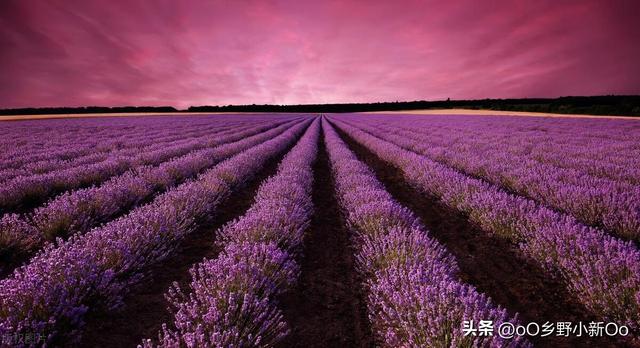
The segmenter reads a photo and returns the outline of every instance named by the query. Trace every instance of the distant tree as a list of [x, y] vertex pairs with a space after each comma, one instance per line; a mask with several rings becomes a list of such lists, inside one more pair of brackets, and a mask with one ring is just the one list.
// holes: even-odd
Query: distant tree
[[51, 114], [86, 113], [143, 112], [151, 112], [155, 113], [188, 111], [189, 112], [283, 112], [306, 113], [330, 113], [376, 111], [407, 110], [447, 108], [461, 108], [518, 111], [532, 111], [566, 113], [605, 114], [640, 116], [640, 96], [607, 96], [576, 97], [572, 96], [556, 98], [486, 99], [478, 100], [455, 100], [427, 101], [423, 100], [364, 103], [326, 104], [282, 105], [250, 104], [252, 105], [192, 106], [185, 110], [177, 110], [171, 106], [155, 107], [145, 106], [103, 107], [93, 106], [73, 108], [69, 107], [8, 109], [0, 110], [0, 115]]

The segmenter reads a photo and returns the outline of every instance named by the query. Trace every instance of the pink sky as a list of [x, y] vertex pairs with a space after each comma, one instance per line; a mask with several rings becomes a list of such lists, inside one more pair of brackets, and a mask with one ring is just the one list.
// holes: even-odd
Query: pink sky
[[191, 105], [320, 103], [501, 97], [551, 97], [565, 95], [640, 94], [640, 2], [631, 0], [591, 1], [486, 1], [476, 0], [454, 1], [252, 1], [248, 0], [184, 1], [1, 0], [0, 5], [0, 108], [37, 106], [128, 105], [171, 105], [182, 108]]

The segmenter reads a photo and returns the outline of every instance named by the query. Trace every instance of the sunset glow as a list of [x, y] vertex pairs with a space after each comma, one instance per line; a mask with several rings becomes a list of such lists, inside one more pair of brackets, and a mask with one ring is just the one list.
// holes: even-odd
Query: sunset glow
[[552, 97], [566, 95], [640, 94], [640, 44], [640, 25], [636, 23], [640, 5], [633, 1], [255, 1], [28, 1], [2, 1], [0, 8], [0, 107], [72, 106], [93, 105], [171, 105], [175, 106], [268, 103], [282, 104], [384, 101], [455, 98]]

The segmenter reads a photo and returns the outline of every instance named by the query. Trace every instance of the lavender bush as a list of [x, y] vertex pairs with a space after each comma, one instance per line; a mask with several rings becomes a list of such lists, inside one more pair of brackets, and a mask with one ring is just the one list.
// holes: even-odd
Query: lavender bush
[[[280, 126], [276, 123], [271, 126], [256, 126], [218, 139], [213, 147], [193, 152], [155, 167], [144, 167], [109, 180], [99, 187], [75, 191], [62, 195], [43, 207], [36, 209], [33, 213], [21, 218], [21, 224], [0, 222], [0, 252], [11, 249], [16, 245], [24, 246], [20, 253], [30, 253], [42, 246], [47, 241], [52, 241], [59, 237], [65, 238], [79, 232], [85, 232], [100, 223], [107, 221], [148, 198], [159, 191], [163, 191], [197, 174], [203, 170], [237, 153], [267, 140], [283, 132], [291, 123], [286, 123]], [[6, 219], [16, 220], [15, 216]], [[30, 241], [22, 244], [21, 240]]]
[[600, 230], [582, 225], [573, 217], [553, 211], [525, 198], [507, 193], [500, 188], [463, 174], [352, 126], [336, 121], [338, 125], [354, 139], [368, 148], [382, 159], [391, 163], [403, 171], [407, 181], [418, 189], [438, 197], [446, 204], [468, 214], [470, 220], [490, 232], [517, 243], [522, 252], [548, 270], [550, 275], [558, 277], [563, 280], [570, 292], [595, 315], [602, 319], [615, 321], [637, 329], [640, 325], [640, 251], [630, 242], [624, 242], [608, 235]]
[[60, 340], [71, 341], [78, 337], [87, 311], [98, 309], [112, 310], [122, 305], [122, 298], [132, 286], [144, 279], [144, 272], [147, 267], [169, 257], [182, 239], [199, 225], [213, 218], [218, 207], [231, 192], [245, 184], [270, 159], [283, 151], [308, 127], [309, 121], [301, 121], [282, 134], [264, 143], [249, 149], [223, 162], [199, 176], [197, 180], [187, 182], [157, 197], [152, 203], [134, 210], [129, 214], [81, 236], [77, 235], [64, 242], [47, 247], [32, 259], [29, 264], [16, 270], [9, 278], [0, 281], [0, 337], [9, 337], [8, 333], [47, 332], [46, 341]]
[[510, 346], [530, 346], [524, 339], [503, 340], [497, 336], [465, 336], [462, 329], [464, 320], [491, 320], [497, 325], [506, 321], [515, 322], [517, 318], [509, 318], [505, 310], [492, 304], [490, 300], [470, 286], [462, 283], [455, 277], [458, 269], [454, 260], [439, 243], [429, 237], [427, 231], [413, 213], [396, 202], [365, 164], [358, 160], [325, 120], [323, 124], [326, 144], [336, 183], [338, 199], [355, 237], [358, 270], [364, 276], [369, 318], [379, 344], [386, 347]]
[[217, 143], [217, 135], [208, 135], [209, 139], [199, 139], [185, 144], [179, 143], [168, 147], [162, 144], [152, 146], [152, 148], [132, 156], [124, 156], [116, 154], [109, 157], [104, 161], [85, 166], [75, 167], [47, 173], [28, 176], [20, 176], [4, 183], [0, 191], [0, 211], [10, 211], [26, 204], [39, 203], [51, 196], [64, 191], [100, 183], [114, 176], [119, 175], [131, 169], [136, 170], [145, 165], [161, 163], [174, 157], [184, 155], [196, 149], [205, 148]]
[[[619, 141], [614, 127], [617, 123], [599, 124], [606, 132], [607, 137], [594, 138], [580, 121], [574, 121], [576, 131], [567, 134], [549, 135], [536, 129], [532, 131], [521, 131], [516, 136], [501, 127], [488, 128], [473, 121], [457, 129], [452, 129], [443, 125], [427, 125], [423, 128], [395, 121], [382, 125], [371, 122], [358, 123], [361, 129], [371, 131], [378, 128], [383, 133], [384, 139], [402, 147], [424, 155], [431, 159], [452, 167], [466, 174], [479, 177], [555, 209], [571, 214], [585, 223], [602, 227], [625, 238], [640, 240], [640, 173], [630, 172], [639, 164], [632, 154], [636, 152], [637, 141]], [[613, 161], [618, 162], [616, 166], [597, 171], [591, 170]], [[620, 151], [624, 151], [626, 160], [618, 160]], [[581, 162], [571, 165], [571, 159], [582, 158]], [[622, 176], [614, 174], [620, 171], [628, 173]], [[453, 120], [446, 125], [457, 124]]]
[[173, 347], [177, 346], [198, 347], [224, 347], [273, 346], [289, 332], [276, 301], [276, 296], [292, 286], [300, 273], [294, 258], [300, 251], [304, 233], [308, 226], [312, 211], [311, 191], [313, 179], [312, 164], [316, 158], [320, 124], [317, 118], [299, 142], [281, 162], [276, 175], [268, 179], [260, 186], [254, 203], [242, 217], [229, 223], [217, 232], [217, 242], [223, 249], [217, 258], [204, 261], [191, 269], [192, 279], [187, 296], [176, 283], [170, 290], [167, 298], [175, 309], [174, 330], [164, 325], [157, 342], [147, 339], [143, 341], [142, 347]]
[[[84, 141], [75, 141], [71, 139], [65, 139], [64, 150], [57, 147], [49, 148], [47, 152], [17, 154], [12, 158], [0, 162], [0, 179], [1, 183], [19, 176], [25, 176], [48, 173], [53, 171], [66, 169], [83, 165], [87, 165], [106, 160], [110, 156], [118, 155], [133, 156], [137, 154], [162, 145], [166, 146], [189, 142], [195, 139], [201, 139], [209, 134], [227, 131], [243, 125], [236, 122], [226, 122], [218, 124], [200, 125], [196, 128], [180, 129], [166, 128], [159, 132], [146, 133], [142, 136], [135, 134], [141, 131], [137, 129], [129, 130], [122, 134], [108, 132], [101, 135], [87, 134], [87, 138], [92, 140], [91, 144]], [[58, 134], [55, 138], [61, 137]]]

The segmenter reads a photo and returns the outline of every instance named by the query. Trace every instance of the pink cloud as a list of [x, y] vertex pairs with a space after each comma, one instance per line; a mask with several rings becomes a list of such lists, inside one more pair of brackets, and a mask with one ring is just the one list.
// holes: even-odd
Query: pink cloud
[[640, 7], [636, 1], [455, 1], [251, 1], [65, 1], [10, 0], [0, 3], [0, 107], [103, 105], [187, 105], [246, 103], [321, 103], [453, 98], [518, 97], [550, 97], [563, 95], [640, 94], [640, 27], [635, 23]]

